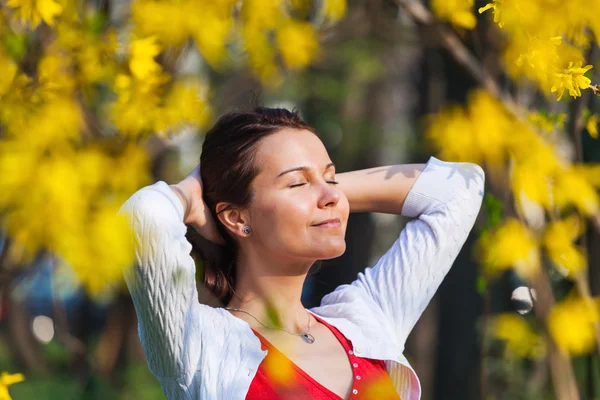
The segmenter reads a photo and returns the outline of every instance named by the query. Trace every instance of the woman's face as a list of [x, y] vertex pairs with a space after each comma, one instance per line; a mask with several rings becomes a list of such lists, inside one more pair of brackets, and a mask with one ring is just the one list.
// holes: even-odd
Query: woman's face
[[317, 260], [334, 258], [344, 253], [346, 246], [344, 238], [349, 211], [348, 199], [335, 184], [335, 168], [322, 142], [315, 134], [306, 130], [284, 129], [261, 140], [258, 146], [255, 160], [260, 172], [252, 183], [253, 195], [251, 203], [247, 210], [253, 232], [253, 239], [271, 255], [291, 259]]

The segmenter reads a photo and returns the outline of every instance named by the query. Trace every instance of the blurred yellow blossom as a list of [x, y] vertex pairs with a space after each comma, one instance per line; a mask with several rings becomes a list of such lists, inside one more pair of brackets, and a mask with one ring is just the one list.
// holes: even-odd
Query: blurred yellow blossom
[[8, 387], [16, 383], [19, 383], [25, 380], [23, 374], [19, 373], [14, 374], [10, 374], [6, 372], [2, 372], [0, 376], [0, 400], [11, 400], [11, 397], [9, 393]]
[[84, 225], [80, 224], [78, 228], [67, 231], [58, 239], [54, 249], [61, 255], [62, 260], [72, 268], [83, 285], [91, 295], [99, 295], [120, 283], [122, 275], [125, 269], [132, 266], [135, 260], [135, 256], [133, 243], [130, 239], [131, 235], [129, 223], [126, 216], [118, 214], [119, 205], [114, 204], [109, 206], [100, 207], [83, 218], [88, 222]]
[[159, 64], [155, 61], [155, 57], [162, 51], [154, 36], [150, 36], [145, 38], [136, 38], [131, 41], [131, 45], [129, 66], [133, 76], [135, 76], [138, 80], [143, 81], [154, 75], [160, 74], [161, 68]]
[[556, 173], [553, 195], [557, 206], [563, 209], [574, 206], [582, 213], [589, 216], [596, 214], [600, 208], [600, 197], [595, 189], [585, 177], [572, 168], [561, 169]]
[[581, 248], [572, 243], [582, 234], [583, 224], [575, 214], [565, 219], [551, 222], [546, 228], [543, 237], [543, 244], [550, 258], [554, 264], [569, 275], [578, 273], [586, 267], [586, 258]]
[[545, 132], [552, 132], [558, 129], [563, 129], [566, 121], [567, 115], [566, 113], [560, 113], [553, 115], [549, 115], [538, 111], [539, 112], [529, 112], [527, 115], [527, 120], [532, 124], [540, 129]]
[[109, 166], [107, 171], [119, 171], [118, 174], [111, 173], [106, 176], [106, 180], [112, 192], [123, 197], [123, 202], [138, 189], [151, 183], [150, 166], [150, 160], [148, 155], [144, 149], [133, 144], [129, 144], [124, 147], [119, 155], [106, 161]]
[[498, 228], [492, 232], [484, 232], [479, 239], [477, 251], [484, 268], [484, 272], [492, 277], [497, 275], [510, 268], [514, 268], [517, 273], [526, 278], [530, 278], [534, 276], [539, 269], [540, 256], [538, 243], [534, 234], [524, 225], [515, 219], [508, 219]]
[[585, 354], [593, 350], [595, 344], [596, 336], [595, 326], [600, 320], [600, 312], [598, 300], [588, 299], [584, 299], [573, 296], [569, 296], [563, 301], [555, 305], [548, 318], [548, 328], [552, 337], [560, 351], [568, 355], [575, 356]]
[[282, 353], [278, 351], [274, 352], [270, 352], [268, 357], [265, 360], [265, 369], [270, 381], [276, 386], [286, 386], [293, 383], [294, 370], [291, 361]]
[[589, 184], [596, 188], [600, 188], [600, 163], [586, 163], [584, 164], [576, 164], [572, 166], [573, 173], [584, 178]]
[[31, 150], [27, 143], [13, 139], [5, 139], [0, 142], [0, 210], [12, 207], [20, 201], [27, 189], [27, 185], [33, 180], [34, 175], [39, 158], [39, 154]]
[[398, 399], [398, 394], [391, 384], [390, 386], [387, 375], [379, 378], [372, 380], [363, 389], [363, 391], [358, 394], [357, 398], [362, 400], [375, 399], [383, 400], [390, 399]]
[[299, 22], [291, 22], [285, 24], [277, 30], [277, 43], [284, 63], [288, 68], [293, 69], [304, 67], [310, 63], [315, 56], [318, 46], [316, 34], [313, 28], [309, 23]]
[[58, 96], [71, 94], [76, 84], [72, 74], [72, 67], [66, 54], [57, 51], [46, 55], [40, 60], [38, 67], [38, 80], [40, 87], [40, 93], [47, 98]]
[[178, 81], [173, 84], [169, 92], [165, 97], [164, 104], [160, 112], [160, 117], [156, 122], [156, 130], [160, 132], [186, 125], [201, 127], [206, 126], [211, 117], [211, 110], [208, 104], [208, 86], [196, 80], [187, 79], [187, 80]]
[[62, 5], [54, 0], [8, 0], [7, 3], [8, 6], [15, 9], [17, 18], [23, 23], [30, 24], [33, 29], [38, 26], [42, 20], [50, 26], [54, 25], [54, 18], [62, 13], [63, 9]]
[[186, 20], [190, 15], [190, 11], [187, 6], [190, 2], [168, 2], [139, 0], [132, 3], [132, 19], [140, 36], [149, 36], [154, 35], [159, 38], [164, 45], [171, 46], [181, 45], [188, 38], [190, 34]]
[[114, 89], [117, 94], [117, 100], [108, 105], [109, 115], [121, 134], [127, 137], [136, 137], [150, 134], [155, 126], [160, 100], [160, 96], [158, 92], [160, 80], [166, 80], [166, 75], [154, 76], [154, 79], [143, 82], [128, 75], [124, 74], [120, 74], [115, 78]]
[[507, 350], [521, 357], [535, 359], [542, 358], [546, 353], [546, 343], [543, 337], [534, 331], [524, 317], [511, 313], [503, 313], [494, 317], [491, 328], [491, 331], [494, 337], [506, 342]]
[[343, 18], [346, 12], [347, 6], [346, 0], [325, 0], [324, 3], [324, 14], [330, 21], [335, 22]]
[[36, 113], [32, 114], [24, 131], [11, 133], [18, 135], [33, 148], [46, 149], [59, 142], [70, 141], [77, 142], [80, 137], [81, 130], [83, 127], [83, 117], [80, 109], [78, 105], [73, 99], [67, 98], [57, 98], [46, 103], [38, 109]]
[[514, 119], [509, 115], [502, 104], [488, 93], [482, 90], [477, 90], [470, 93], [468, 99], [468, 110], [472, 128], [470, 132], [468, 131], [463, 134], [467, 134], [471, 133], [474, 137], [474, 143], [482, 158], [490, 168], [504, 168], [510, 145], [511, 134], [509, 134], [514, 128]]
[[426, 130], [426, 136], [439, 151], [441, 158], [459, 161], [472, 162], [480, 163], [483, 158], [474, 138], [472, 123], [464, 109], [458, 106], [452, 105], [445, 108], [440, 112], [428, 118]]
[[[195, 41], [197, 48], [210, 65], [214, 67], [219, 67], [225, 63], [228, 49], [227, 45], [232, 36], [234, 29], [234, 21], [232, 11], [233, 1], [229, 0], [223, 0], [216, 2], [210, 2], [202, 4], [196, 1], [189, 2], [194, 8], [190, 10], [192, 17], [187, 16], [191, 34]], [[261, 11], [255, 10], [256, 14]]]
[[34, 165], [33, 180], [20, 188], [17, 200], [8, 210], [4, 218], [4, 226], [10, 236], [23, 246], [30, 256], [40, 249], [50, 247], [67, 231], [76, 231], [82, 224], [88, 204], [82, 201], [80, 184], [81, 180], [78, 172], [75, 168], [73, 150], [64, 147], [61, 151], [55, 151], [53, 155], [38, 159]]
[[599, 134], [598, 129], [598, 124], [600, 116], [600, 115], [596, 114], [592, 114], [588, 119], [586, 123], [586, 128], [591, 137], [595, 138], [593, 139], [598, 139]]
[[1, 52], [0, 53], [0, 96], [3, 96], [10, 87], [17, 73], [18, 69], [16, 63]]
[[432, 5], [431, 3], [432, 10], [437, 17], [449, 21], [454, 26], [458, 28], [471, 29], [475, 28], [477, 22], [473, 12], [474, 0], [433, 0]]
[[526, 128], [518, 131], [519, 135], [515, 136], [514, 145], [511, 151], [513, 162], [510, 178], [511, 187], [518, 207], [522, 207], [522, 199], [525, 198], [538, 204], [547, 209], [551, 209], [555, 204], [552, 195], [552, 185], [556, 171], [560, 168], [562, 160], [557, 155], [553, 147], [547, 142]]

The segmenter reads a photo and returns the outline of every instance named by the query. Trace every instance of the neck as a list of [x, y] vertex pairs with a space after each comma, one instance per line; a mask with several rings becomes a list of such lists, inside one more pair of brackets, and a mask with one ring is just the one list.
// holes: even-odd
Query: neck
[[[239, 263], [237, 267], [237, 279], [234, 296], [226, 307], [240, 309], [249, 313], [266, 326], [281, 328], [293, 333], [301, 333], [306, 331], [308, 322], [307, 313], [301, 301], [302, 288], [308, 271], [313, 262], [292, 265], [291, 263], [271, 265], [263, 262], [247, 262]], [[251, 327], [259, 329], [263, 328], [258, 322], [247, 315], [238, 312], [233, 314], [247, 321]]]

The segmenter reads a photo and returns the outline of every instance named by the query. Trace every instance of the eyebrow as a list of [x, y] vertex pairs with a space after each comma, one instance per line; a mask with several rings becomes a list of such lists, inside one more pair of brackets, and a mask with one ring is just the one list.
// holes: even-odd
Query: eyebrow
[[[278, 178], [288, 173], [298, 171], [305, 171], [309, 170], [309, 168], [305, 166], [301, 166], [297, 167], [291, 168], [280, 173], [277, 177]], [[335, 167], [335, 164], [332, 162], [327, 165], [325, 169], [326, 170], [332, 167]]]

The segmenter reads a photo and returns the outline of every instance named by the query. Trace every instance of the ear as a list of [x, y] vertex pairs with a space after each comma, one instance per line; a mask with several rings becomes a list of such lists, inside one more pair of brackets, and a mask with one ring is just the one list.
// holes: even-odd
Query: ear
[[243, 226], [249, 225], [249, 219], [247, 213], [244, 209], [237, 208], [229, 203], [221, 202], [216, 205], [216, 210], [217, 216], [220, 221], [232, 235], [244, 238], [248, 236], [242, 232]]

